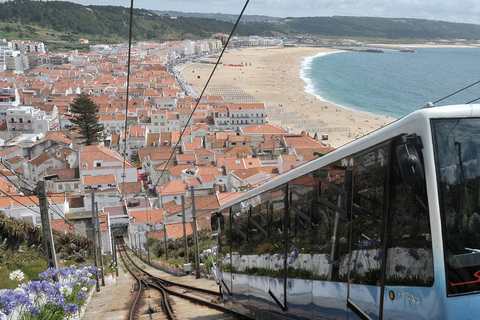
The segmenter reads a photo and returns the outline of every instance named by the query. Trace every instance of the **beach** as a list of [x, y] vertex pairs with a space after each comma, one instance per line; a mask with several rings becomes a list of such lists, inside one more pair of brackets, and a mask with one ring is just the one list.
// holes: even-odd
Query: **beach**
[[[319, 99], [314, 95], [305, 91], [306, 82], [300, 76], [301, 65], [305, 58], [314, 56], [318, 54], [339, 51], [331, 48], [281, 47], [257, 47], [238, 50], [233, 49], [223, 55], [221, 62], [210, 81], [205, 94], [216, 94], [208, 88], [234, 88], [236, 92], [240, 90], [251, 96], [258, 102], [264, 102], [267, 107], [267, 121], [271, 124], [280, 126], [292, 133], [300, 133], [304, 131], [313, 137], [316, 133], [320, 140], [325, 134], [323, 142], [337, 148], [357, 138], [376, 130], [392, 121], [384, 116], [379, 116], [344, 108]], [[193, 89], [200, 95], [215, 65], [206, 63], [191, 63], [179, 69], [186, 82], [190, 83]], [[210, 58], [209, 61], [216, 62], [218, 58]]]

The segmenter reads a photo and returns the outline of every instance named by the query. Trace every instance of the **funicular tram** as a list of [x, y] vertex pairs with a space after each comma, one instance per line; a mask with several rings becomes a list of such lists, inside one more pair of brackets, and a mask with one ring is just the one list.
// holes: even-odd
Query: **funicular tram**
[[222, 205], [219, 213], [212, 214], [212, 228], [218, 227], [218, 260], [214, 272], [224, 299], [236, 312], [258, 319], [476, 319], [480, 313], [480, 187], [480, 105], [455, 105], [423, 108], [375, 132], [278, 177]]

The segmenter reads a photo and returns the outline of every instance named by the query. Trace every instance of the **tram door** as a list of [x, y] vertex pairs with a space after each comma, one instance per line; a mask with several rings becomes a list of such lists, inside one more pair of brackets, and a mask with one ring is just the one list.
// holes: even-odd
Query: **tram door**
[[388, 147], [384, 146], [355, 156], [349, 161], [353, 166], [350, 171], [352, 178], [349, 205], [350, 251], [347, 277], [348, 275], [347, 307], [348, 319], [379, 319], [381, 315], [381, 270], [383, 255], [382, 250], [384, 223], [383, 219], [388, 167]]

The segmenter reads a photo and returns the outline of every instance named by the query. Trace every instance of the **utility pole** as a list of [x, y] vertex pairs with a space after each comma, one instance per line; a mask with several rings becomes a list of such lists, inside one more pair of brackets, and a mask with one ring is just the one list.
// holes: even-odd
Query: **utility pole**
[[194, 188], [195, 187], [191, 186], [191, 191], [192, 211], [193, 224], [194, 236], [194, 245], [195, 265], [195, 275], [196, 279], [200, 279], [200, 266], [199, 257], [198, 242], [197, 235], [196, 214], [195, 204], [194, 193]]
[[184, 253], [185, 260], [185, 264], [187, 264], [189, 263], [188, 250], [188, 244], [186, 232], [186, 228], [185, 209], [185, 200], [183, 195], [181, 196], [182, 214], [183, 231], [184, 239], [184, 245], [185, 255]]
[[146, 212], [148, 221], [147, 226], [148, 228], [146, 232], [146, 238], [147, 256], [148, 264], [151, 265], [150, 255], [149, 244], [149, 239], [148, 234], [149, 236], [149, 230], [151, 230], [150, 221], [151, 220], [149, 215], [148, 212], [148, 208], [150, 205], [150, 203], [148, 199], [148, 197], [145, 193], [146, 206]]
[[[138, 233], [134, 233], [136, 234], [133, 234], [135, 246], [134, 246], [136, 249], [136, 253], [138, 257], [138, 252], [137, 239], [137, 235]], [[134, 252], [135, 254], [135, 249]], [[138, 230], [136, 231], [138, 232]]]
[[98, 203], [95, 203], [95, 209], [97, 225], [98, 248], [100, 263], [101, 268], [102, 286], [105, 286], [105, 275], [104, 268], [102, 251], [103, 247], [103, 243], [101, 233], [101, 225], [99, 215], [98, 207]]
[[116, 273], [117, 278], [118, 276], [118, 267], [117, 254], [116, 245], [115, 232], [118, 230], [114, 230], [114, 232], [112, 234], [112, 251], [115, 263]]
[[50, 217], [48, 211], [48, 206], [46, 194], [45, 183], [44, 179], [37, 182], [37, 187], [39, 202], [44, 242], [44, 243], [47, 265], [48, 268], [57, 268], [57, 263], [54, 244], [52, 231], [50, 221]]
[[167, 262], [168, 258], [168, 252], [167, 239], [167, 235], [166, 224], [167, 223], [163, 222], [164, 231], [164, 235], [165, 251], [165, 259]]
[[[149, 231], [147, 229], [146, 234], [146, 238], [147, 254], [147, 260], [149, 265], [151, 265], [150, 255], [149, 244], [149, 239], [148, 235]], [[150, 226], [149, 227], [150, 229]]]
[[[139, 243], [139, 250], [140, 260], [142, 260], [142, 249], [141, 245], [142, 247], [141, 238], [141, 234], [139, 231], [138, 235]], [[143, 232], [143, 227], [142, 230]]]
[[98, 269], [97, 245], [96, 229], [96, 225], [95, 204], [95, 196], [93, 192], [91, 196], [92, 198], [91, 204], [92, 208], [92, 235], [94, 251], [94, 263], [96, 267], [96, 291], [99, 292], [100, 290], [99, 280]]
[[136, 236], [137, 240], [135, 241], [138, 241], [137, 248], [137, 257], [138, 255], [141, 259], [141, 252], [140, 248], [141, 250], [140, 234], [139, 230], [137, 228], [137, 232]]

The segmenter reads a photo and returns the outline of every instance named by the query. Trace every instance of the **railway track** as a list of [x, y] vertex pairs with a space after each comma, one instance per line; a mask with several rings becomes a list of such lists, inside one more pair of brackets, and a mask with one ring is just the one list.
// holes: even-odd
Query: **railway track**
[[131, 307], [128, 320], [149, 319], [192, 319], [200, 316], [202, 320], [215, 319], [244, 319], [246, 318], [233, 313], [222, 304], [219, 292], [180, 283], [155, 276], [140, 266], [144, 263], [137, 260], [129, 254], [124, 244], [117, 244], [118, 252], [126, 268], [135, 279], [135, 285], [133, 285], [131, 291], [137, 293], [131, 303]]

